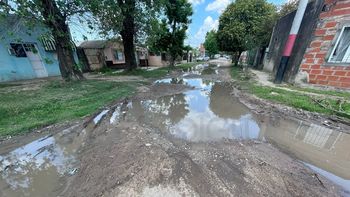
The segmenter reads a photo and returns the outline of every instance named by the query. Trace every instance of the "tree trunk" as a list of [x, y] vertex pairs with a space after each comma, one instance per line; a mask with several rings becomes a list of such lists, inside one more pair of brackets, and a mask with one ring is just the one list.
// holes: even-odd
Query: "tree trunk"
[[123, 41], [124, 50], [126, 66], [127, 70], [129, 71], [134, 69], [137, 68], [137, 64], [136, 60], [135, 51], [134, 39], [135, 31], [135, 25], [134, 16], [136, 4], [135, 0], [128, 0], [124, 2], [120, 0], [117, 2], [121, 5], [122, 4], [126, 4], [121, 6], [123, 7], [122, 12], [124, 17], [123, 24], [123, 28], [121, 32], [121, 34]]
[[82, 72], [79, 70], [77, 65], [74, 59], [73, 52], [73, 47], [71, 43], [70, 32], [67, 24], [66, 23], [66, 17], [62, 15], [57, 6], [56, 2], [53, 0], [41, 0], [43, 11], [42, 13], [44, 18], [45, 24], [51, 29], [54, 39], [56, 43], [56, 48], [59, 62], [59, 66], [61, 73], [62, 77], [65, 81], [78, 80], [84, 79]]

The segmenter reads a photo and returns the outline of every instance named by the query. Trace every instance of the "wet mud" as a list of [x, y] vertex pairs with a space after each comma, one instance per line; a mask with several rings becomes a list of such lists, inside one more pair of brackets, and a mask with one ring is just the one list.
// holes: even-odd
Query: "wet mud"
[[303, 119], [276, 116], [272, 114], [260, 113], [251, 110], [236, 97], [232, 96], [233, 87], [228, 75], [228, 70], [214, 65], [201, 65], [197, 68], [156, 81], [150, 86], [140, 88], [137, 96], [122, 101], [97, 113], [84, 123], [79, 123], [52, 135], [45, 135], [25, 145], [0, 150], [0, 196], [346, 196], [350, 195], [350, 135], [319, 124]]

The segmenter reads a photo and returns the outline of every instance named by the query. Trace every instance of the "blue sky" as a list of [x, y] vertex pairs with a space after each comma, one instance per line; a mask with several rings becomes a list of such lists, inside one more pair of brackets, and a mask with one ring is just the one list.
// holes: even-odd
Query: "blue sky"
[[[218, 20], [220, 15], [224, 10], [233, 0], [187, 0], [192, 4], [194, 13], [192, 17], [192, 22], [187, 32], [187, 38], [185, 42], [186, 45], [190, 45], [193, 47], [197, 47], [204, 42], [205, 36], [207, 32], [213, 29], [217, 29], [218, 25]], [[84, 25], [70, 24], [73, 39], [79, 44], [83, 39], [83, 35], [87, 37], [89, 40], [98, 39], [104, 39], [99, 37], [97, 31], [91, 33], [87, 31], [83, 27]], [[288, 0], [268, 0], [268, 1], [277, 5], [281, 5]]]
[[[198, 47], [200, 43], [203, 43], [205, 36], [207, 32], [213, 29], [217, 29], [219, 16], [227, 6], [229, 4], [233, 1], [231, 0], [189, 0], [192, 4], [194, 13], [192, 17], [192, 22], [187, 33], [187, 38], [184, 44], [188, 44], [194, 47]], [[277, 5], [280, 5], [286, 2], [286, 0], [268, 0], [268, 1]]]

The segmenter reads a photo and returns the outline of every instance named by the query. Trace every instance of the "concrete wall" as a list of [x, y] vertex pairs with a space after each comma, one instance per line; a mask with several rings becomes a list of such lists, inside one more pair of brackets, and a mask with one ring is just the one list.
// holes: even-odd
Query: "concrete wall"
[[[15, 30], [9, 27], [11, 26], [5, 25], [0, 27], [0, 82], [7, 81], [13, 81], [17, 80], [32, 79], [37, 77], [32, 66], [30, 62], [27, 57], [21, 57], [11, 56], [8, 52], [8, 48], [10, 47], [10, 43], [35, 43], [41, 57], [46, 70], [49, 76], [59, 76], [60, 72], [56, 52], [46, 52], [43, 47], [41, 43], [38, 39], [41, 34], [44, 33], [44, 28], [39, 26], [35, 27], [33, 30], [29, 30], [23, 23], [19, 23]], [[14, 34], [9, 37], [8, 31], [12, 31]], [[26, 33], [30, 31], [30, 34]]]
[[312, 40], [309, 44], [301, 64], [300, 71], [308, 74], [308, 82], [314, 84], [323, 85], [346, 88], [350, 88], [350, 63], [331, 63], [328, 61], [340, 33], [344, 26], [350, 26], [350, 0], [344, 0], [340, 1], [334, 0], [325, 0], [324, 11], [320, 15], [316, 31], [314, 31]]
[[148, 62], [149, 66], [159, 67], [163, 67], [168, 65], [168, 62], [164, 61], [163, 62], [161, 56], [157, 56], [149, 55], [148, 58]]
[[[112, 42], [114, 43], [108, 43], [108, 44], [104, 50], [105, 60], [108, 61], [112, 61], [114, 65], [115, 64], [125, 64], [125, 59], [124, 48], [122, 44], [117, 42]], [[123, 60], [116, 60], [114, 54], [116, 50], [124, 52], [123, 53]]]

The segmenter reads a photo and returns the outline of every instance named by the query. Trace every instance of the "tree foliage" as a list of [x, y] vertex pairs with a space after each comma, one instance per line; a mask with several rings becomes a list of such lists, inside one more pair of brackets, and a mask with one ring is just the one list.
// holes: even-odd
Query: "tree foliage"
[[71, 37], [68, 25], [68, 21], [74, 16], [79, 15], [83, 15], [86, 11], [83, 5], [84, 1], [82, 0], [11, 0], [6, 3], [0, 4], [0, 9], [2, 12], [2, 17], [8, 17], [8, 14], [12, 14], [16, 15], [22, 19], [26, 20], [26, 23], [33, 28], [40, 23], [45, 24], [50, 31], [56, 43], [56, 47], [61, 74], [64, 79], [68, 81], [74, 79], [83, 79], [82, 73], [74, 59], [73, 54], [73, 48], [76, 46], [72, 46]]
[[272, 28], [273, 21], [275, 17], [276, 9], [272, 4], [266, 2], [266, 0], [236, 0], [235, 2], [231, 3], [220, 17], [219, 24], [218, 33], [218, 37], [217, 35], [220, 50], [234, 53], [234, 60], [237, 65], [239, 56], [242, 52], [253, 48], [261, 45], [269, 40]]
[[175, 60], [178, 56], [182, 55], [184, 49], [184, 41], [186, 37], [186, 31], [191, 21], [190, 17], [193, 13], [192, 9], [192, 5], [186, 0], [166, 0], [162, 8], [162, 19], [154, 20], [152, 24], [152, 33], [148, 39], [148, 43], [151, 49], [155, 52], [164, 52], [168, 53], [171, 57], [170, 62], [170, 66], [174, 66]]
[[294, 11], [298, 8], [299, 0], [292, 0], [290, 1], [289, 1], [282, 5], [278, 13], [279, 17], [282, 17]]
[[211, 58], [220, 51], [218, 45], [216, 32], [213, 30], [209, 32], [207, 32], [205, 39], [204, 46], [206, 50]]
[[99, 28], [101, 33], [107, 37], [116, 37], [121, 36], [123, 41], [124, 51], [127, 69], [131, 70], [137, 67], [136, 59], [135, 54], [135, 43], [143, 39], [144, 33], [151, 24], [151, 22], [158, 10], [159, 6], [163, 4], [163, 0], [158, 1], [146, 0], [88, 0], [87, 5], [89, 9], [97, 19]]

